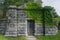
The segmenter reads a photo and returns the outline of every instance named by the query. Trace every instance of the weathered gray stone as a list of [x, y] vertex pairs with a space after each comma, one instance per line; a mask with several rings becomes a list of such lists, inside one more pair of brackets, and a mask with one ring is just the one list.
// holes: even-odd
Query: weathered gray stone
[[1, 21], [0, 19], [0, 32], [1, 34], [5, 34], [6, 28], [7, 24], [6, 26], [7, 22], [7, 20], [6, 19], [2, 19]]
[[[58, 31], [58, 28], [56, 27], [45, 27], [45, 35], [56, 35]], [[35, 24], [35, 35], [43, 35], [43, 28], [41, 24]]]
[[[25, 36], [26, 28], [26, 23], [27, 19], [26, 21], [25, 11], [23, 10], [17, 10], [18, 8], [19, 9], [24, 6], [18, 7], [14, 6], [10, 6], [8, 17], [9, 17], [8, 20], [9, 18], [9, 23], [7, 27], [6, 35], [4, 36], [8, 35], [6, 36], [11, 36], [9, 35], [14, 36], [15, 34], [15, 36], [24, 34]], [[16, 8], [17, 8], [17, 9], [16, 9]]]

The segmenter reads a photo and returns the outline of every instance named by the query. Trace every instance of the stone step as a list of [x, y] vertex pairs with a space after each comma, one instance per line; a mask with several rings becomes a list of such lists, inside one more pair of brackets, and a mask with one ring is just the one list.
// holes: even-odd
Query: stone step
[[28, 35], [27, 40], [38, 40], [33, 36], [29, 36]]

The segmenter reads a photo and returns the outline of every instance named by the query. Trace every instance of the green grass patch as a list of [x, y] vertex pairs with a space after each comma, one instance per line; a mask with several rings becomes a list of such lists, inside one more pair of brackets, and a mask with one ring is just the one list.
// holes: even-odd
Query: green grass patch
[[0, 34], [0, 40], [26, 40], [26, 36], [22, 36], [16, 37], [5, 37], [5, 36]]
[[37, 36], [35, 37], [39, 40], [60, 40], [60, 29], [57, 34], [58, 35], [54, 35], [46, 36]]

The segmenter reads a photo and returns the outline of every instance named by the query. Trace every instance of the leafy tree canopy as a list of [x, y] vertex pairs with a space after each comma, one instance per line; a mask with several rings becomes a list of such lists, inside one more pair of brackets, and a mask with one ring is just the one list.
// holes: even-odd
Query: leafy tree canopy
[[40, 15], [41, 11], [39, 11], [41, 8], [41, 6], [37, 5], [37, 3], [32, 2], [28, 2], [26, 5], [27, 13], [28, 17], [33, 19], [37, 22], [40, 22]]

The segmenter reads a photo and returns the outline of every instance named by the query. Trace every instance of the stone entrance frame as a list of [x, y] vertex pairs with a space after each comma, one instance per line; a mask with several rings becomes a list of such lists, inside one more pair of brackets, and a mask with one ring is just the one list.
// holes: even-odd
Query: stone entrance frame
[[30, 36], [34, 36], [35, 30], [35, 20], [27, 20], [27, 35]]

